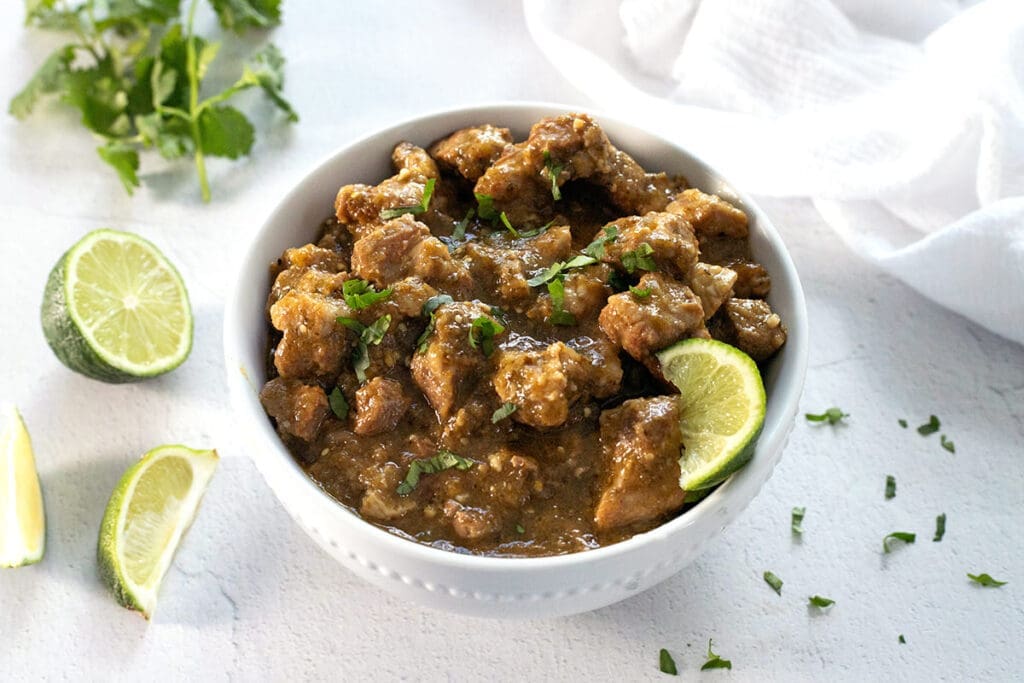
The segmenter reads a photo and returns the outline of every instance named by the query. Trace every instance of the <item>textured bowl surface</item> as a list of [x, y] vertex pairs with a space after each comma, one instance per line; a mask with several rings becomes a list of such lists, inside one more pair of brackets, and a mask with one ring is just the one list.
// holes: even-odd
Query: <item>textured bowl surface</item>
[[675, 573], [698, 556], [706, 542], [737, 517], [771, 475], [793, 428], [806, 369], [808, 337], [804, 296], [795, 268], [781, 239], [768, 218], [750, 198], [738, 192], [708, 166], [673, 143], [610, 117], [594, 114], [614, 144], [634, 156], [646, 169], [685, 175], [692, 185], [736, 202], [751, 218], [751, 249], [772, 275], [773, 286], [769, 301], [788, 326], [789, 339], [764, 376], [769, 401], [764, 428], [751, 462], [688, 512], [662, 526], [615, 545], [571, 555], [535, 558], [490, 558], [447, 552], [402, 539], [366, 522], [328, 496], [301, 470], [276, 435], [257, 398], [265, 379], [264, 362], [267, 335], [264, 307], [270, 280], [268, 265], [287, 248], [314, 240], [319, 223], [331, 213], [336, 192], [341, 185], [358, 182], [373, 184], [390, 174], [390, 149], [404, 139], [423, 146], [456, 129], [485, 122], [509, 127], [519, 140], [539, 118], [575, 109], [554, 104], [506, 103], [439, 112], [396, 125], [341, 148], [299, 181], [254, 236], [239, 265], [234, 288], [225, 306], [224, 341], [228, 382], [236, 415], [257, 467], [290, 515], [316, 542], [346, 567], [382, 588], [432, 607], [487, 617], [542, 617], [577, 613], [605, 606], [647, 589]]

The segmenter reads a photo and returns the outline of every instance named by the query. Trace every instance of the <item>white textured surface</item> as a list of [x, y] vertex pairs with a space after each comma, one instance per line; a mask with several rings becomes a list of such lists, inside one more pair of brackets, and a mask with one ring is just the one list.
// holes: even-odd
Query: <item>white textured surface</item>
[[[299, 173], [351, 136], [421, 111], [459, 103], [521, 97], [587, 103], [553, 73], [526, 37], [517, 3], [395, 3], [377, 13], [354, 3], [290, 3], [286, 26], [275, 35], [290, 60], [288, 93], [304, 118], [299, 126], [264, 135], [249, 163], [213, 167], [214, 202], [205, 208], [196, 201], [191, 169], [165, 174], [131, 201], [93, 157], [93, 144], [68, 112], [53, 108], [23, 124], [0, 119], [2, 237], [0, 287], [6, 296], [0, 331], [6, 362], [0, 366], [0, 388], [20, 406], [33, 436], [49, 518], [48, 556], [36, 567], [0, 571], [0, 679], [140, 679], [524, 679], [659, 680], [657, 650], [669, 647], [686, 677], [695, 678], [709, 636], [735, 669], [702, 674], [708, 680], [871, 680], [891, 676], [914, 680], [1013, 680], [1024, 667], [1019, 640], [1024, 628], [1024, 464], [1024, 351], [929, 303], [850, 255], [805, 203], [775, 201], [764, 204], [790, 245], [809, 297], [813, 346], [804, 407], [813, 411], [838, 403], [853, 416], [846, 428], [797, 426], [785, 457], [760, 497], [693, 566], [639, 597], [585, 616], [538, 622], [496, 622], [453, 617], [398, 602], [342, 570], [293, 525], [247, 460], [227, 409], [220, 349], [221, 300], [230, 274], [229, 245], [249, 234]], [[134, 230], [154, 240], [181, 269], [192, 295], [197, 321], [195, 350], [186, 365], [165, 378], [134, 386], [108, 386], [71, 374], [52, 357], [39, 330], [37, 309], [46, 273], [63, 250], [87, 230], [101, 225]], [[225, 457], [198, 518], [169, 574], [152, 624], [117, 606], [98, 582], [93, 557], [97, 529], [108, 494], [126, 465], [153, 445], [175, 441], [218, 448]], [[15, 2], [0, 6], [0, 95], [10, 96], [51, 45], [43, 35], [23, 31]], [[900, 416], [915, 424], [935, 412], [958, 447], [955, 456], [895, 423]], [[917, 531], [918, 543], [881, 556], [881, 537], [893, 530]], [[790, 538], [789, 511], [795, 504], [808, 506], [803, 542]], [[986, 571], [1011, 583], [999, 590], [970, 586], [967, 572]], [[804, 607], [811, 593], [837, 600], [830, 613], [818, 615]], [[930, 542], [936, 513], [950, 517], [944, 542]], [[760, 580], [767, 568], [786, 581], [780, 598]], [[883, 500], [884, 475], [896, 475], [899, 495]]]

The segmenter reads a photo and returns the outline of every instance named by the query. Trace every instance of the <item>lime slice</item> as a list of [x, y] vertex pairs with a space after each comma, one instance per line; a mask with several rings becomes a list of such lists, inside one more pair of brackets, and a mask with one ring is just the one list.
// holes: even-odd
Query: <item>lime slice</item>
[[16, 567], [39, 562], [43, 557], [45, 546], [45, 513], [30, 438], [21, 416], [13, 405], [0, 406], [0, 567]]
[[101, 576], [122, 606], [142, 612], [148, 620], [154, 610], [160, 585], [183, 536], [193, 521], [204, 492], [218, 462], [216, 451], [199, 451], [176, 445], [168, 445], [151, 450], [125, 472], [109, 500], [100, 529], [97, 554]]
[[756, 364], [749, 356], [732, 346], [715, 340], [694, 338], [685, 340], [665, 349], [657, 354], [664, 376], [680, 389], [681, 429], [684, 450], [680, 460], [681, 473], [680, 484], [687, 491], [709, 488], [721, 482], [745, 464], [751, 457], [764, 420], [766, 401], [765, 390]]
[[187, 293], [180, 276], [170, 262], [149, 242], [133, 234], [109, 230], [98, 230], [88, 234], [66, 252], [53, 268], [45, 288], [41, 316], [45, 337], [56, 355], [70, 369], [96, 379], [117, 383], [135, 381], [168, 372], [187, 359], [192, 344], [193, 322]]

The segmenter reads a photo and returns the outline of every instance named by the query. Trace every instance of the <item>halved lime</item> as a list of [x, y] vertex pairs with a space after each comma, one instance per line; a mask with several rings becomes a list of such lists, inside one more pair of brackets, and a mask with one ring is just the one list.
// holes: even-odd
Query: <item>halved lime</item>
[[43, 557], [45, 546], [45, 515], [30, 437], [21, 416], [13, 405], [2, 405], [0, 409], [0, 567], [16, 567], [39, 562]]
[[167, 445], [151, 450], [125, 472], [109, 500], [100, 529], [97, 554], [101, 576], [121, 605], [141, 612], [148, 619], [154, 610], [160, 585], [181, 540], [194, 518], [209, 481], [217, 467], [218, 457], [215, 451], [199, 451], [176, 445]]
[[102, 381], [116, 383], [136, 381], [168, 372], [183, 363], [192, 348], [193, 320], [186, 289], [176, 269], [151, 243], [133, 234], [110, 230], [98, 230], [88, 234], [66, 252], [53, 268], [45, 288], [41, 314], [43, 330], [47, 341], [59, 359], [72, 370]]
[[727, 344], [710, 339], [692, 338], [680, 342], [657, 353], [663, 374], [680, 390], [681, 428], [684, 450], [680, 458], [681, 475], [680, 484], [687, 491], [709, 488], [721, 482], [745, 464], [751, 457], [764, 420], [766, 401], [764, 386], [755, 362], [743, 352]]

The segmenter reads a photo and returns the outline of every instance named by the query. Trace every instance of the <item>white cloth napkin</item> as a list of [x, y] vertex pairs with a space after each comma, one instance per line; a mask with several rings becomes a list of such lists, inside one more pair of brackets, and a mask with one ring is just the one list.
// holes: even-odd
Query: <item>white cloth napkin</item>
[[552, 64], [601, 108], [671, 137], [716, 167], [741, 188], [755, 194], [811, 197], [823, 216], [854, 250], [932, 299], [1017, 342], [1024, 343], [1024, 4], [1019, 0], [988, 0], [967, 7], [947, 0], [702, 0], [524, 0], [526, 21], [533, 38]]

